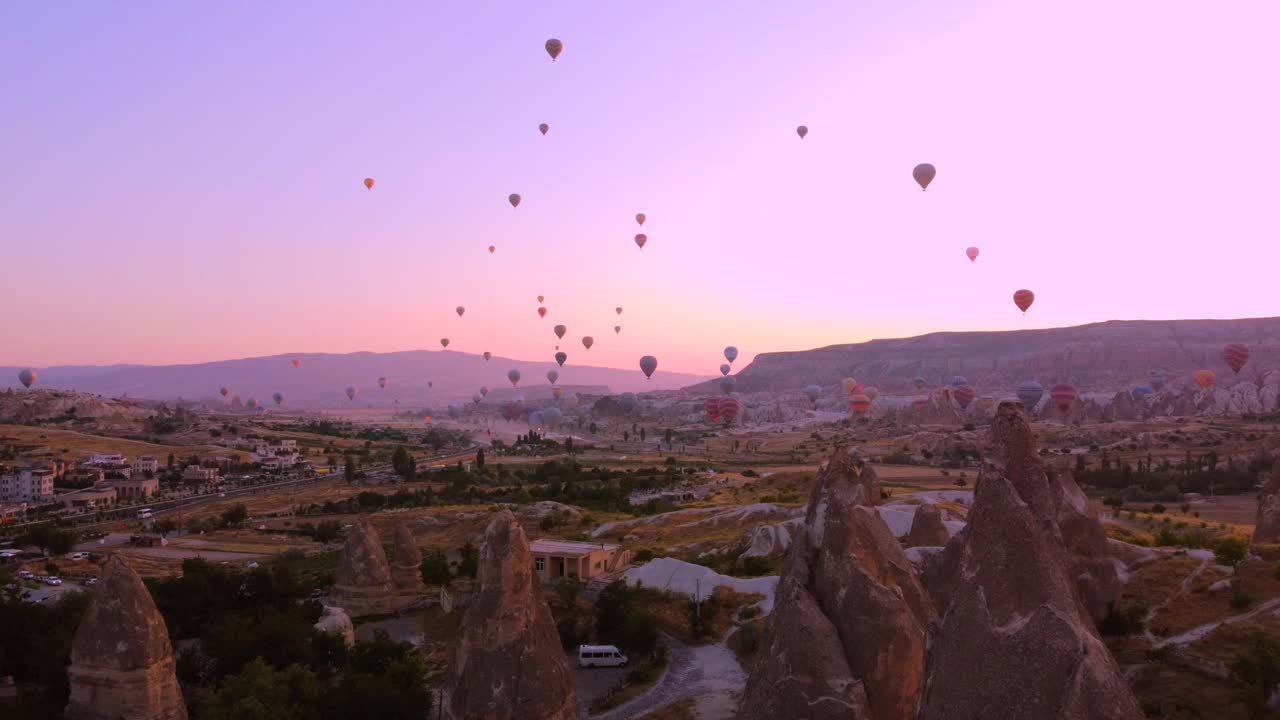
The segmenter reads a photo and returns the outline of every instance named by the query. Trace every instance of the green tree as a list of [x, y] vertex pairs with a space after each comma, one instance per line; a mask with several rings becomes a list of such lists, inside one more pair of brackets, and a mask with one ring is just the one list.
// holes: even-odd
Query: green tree
[[283, 670], [275, 670], [260, 658], [247, 663], [239, 674], [226, 678], [221, 688], [202, 705], [199, 717], [203, 720], [320, 720], [321, 686], [312, 670], [295, 663]]
[[39, 547], [45, 553], [51, 555], [62, 555], [71, 551], [74, 546], [76, 538], [74, 534], [69, 531], [60, 529], [50, 524], [42, 524], [34, 527], [16, 538], [16, 542], [19, 546], [28, 545]]
[[372, 641], [357, 644], [350, 655], [349, 664], [338, 685], [325, 695], [322, 716], [325, 720], [343, 720], [362, 717], [396, 720], [422, 720], [431, 706], [431, 699], [426, 687], [426, 664], [410, 643], [392, 642], [385, 630], [377, 629]]
[[392, 466], [395, 473], [402, 477], [406, 476], [411, 458], [403, 445], [398, 445], [395, 450], [392, 457]]
[[1235, 537], [1228, 537], [1218, 542], [1213, 548], [1215, 559], [1219, 564], [1230, 566], [1235, 571], [1238, 565], [1248, 557], [1249, 549], [1248, 544], [1242, 539]]
[[424, 583], [431, 585], [444, 585], [452, 578], [447, 558], [441, 553], [435, 550], [424, 557], [421, 566], [421, 572]]
[[477, 548], [469, 541], [464, 544], [460, 551], [462, 557], [458, 564], [457, 572], [457, 576], [476, 577], [479, 561]]
[[223, 511], [221, 515], [222, 526], [237, 526], [244, 522], [248, 519], [248, 512], [246, 506], [242, 503], [238, 503]]
[[337, 539], [341, 534], [341, 523], [335, 520], [326, 520], [320, 522], [316, 527], [313, 536], [314, 540], [324, 543], [332, 542]]
[[590, 434], [595, 435], [598, 433], [598, 427], [595, 422], [591, 422], [589, 426], [589, 430]]
[[475, 464], [478, 471], [483, 471], [485, 466], [485, 455], [484, 448], [478, 448], [475, 459]]
[[1236, 696], [1251, 708], [1256, 718], [1272, 717], [1268, 714], [1268, 702], [1280, 686], [1280, 640], [1262, 631], [1254, 631], [1248, 638], [1244, 649], [1235, 656], [1230, 665], [1231, 677], [1242, 687]]
[[357, 468], [353, 455], [347, 454], [345, 458], [344, 473], [344, 479], [349, 484], [353, 484], [356, 478]]
[[566, 576], [558, 581], [556, 587], [556, 592], [557, 598], [562, 606], [566, 608], [573, 608], [582, 592], [584, 585], [580, 579]]

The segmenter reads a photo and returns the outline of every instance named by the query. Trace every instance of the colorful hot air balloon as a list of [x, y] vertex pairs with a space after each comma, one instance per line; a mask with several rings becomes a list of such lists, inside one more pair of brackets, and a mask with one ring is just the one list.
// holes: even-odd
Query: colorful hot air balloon
[[513, 193], [509, 195], [508, 200], [513, 208], [517, 208], [521, 201], [521, 195]]
[[917, 376], [912, 380], [917, 390], [921, 390], [925, 388], [927, 384], [925, 378]]
[[822, 390], [820, 386], [816, 384], [809, 384], [804, 389], [805, 395], [810, 402], [815, 404], [821, 395]]
[[492, 355], [490, 351], [484, 351], [482, 355], [483, 359], [487, 362], [491, 359]]
[[1152, 394], [1151, 388], [1144, 386], [1135, 386], [1130, 389], [1130, 396], [1133, 401], [1137, 402]]
[[595, 342], [591, 336], [586, 336], [582, 338], [582, 343], [585, 349], [589, 350]]
[[358, 393], [358, 389], [353, 386], [349, 386], [345, 389], [345, 393], [349, 400], [354, 400], [354, 399]]
[[544, 302], [545, 297], [542, 295], [537, 295], [537, 300], [540, 304]]
[[647, 234], [640, 233], [636, 234], [634, 240], [638, 247], [642, 249], [647, 242]]
[[1028, 380], [1019, 384], [1016, 389], [1016, 394], [1019, 400], [1028, 411], [1032, 410], [1040, 401], [1044, 392], [1043, 387], [1039, 382]]
[[516, 369], [512, 369], [506, 374], [513, 387], [517, 385], [521, 377], [520, 371]]
[[1016, 306], [1025, 314], [1028, 309], [1033, 303], [1035, 299], [1035, 294], [1031, 291], [1026, 289], [1022, 289], [1015, 292], [1013, 296], [1013, 300]]
[[945, 387], [939, 387], [934, 389], [933, 396], [937, 403], [945, 405], [950, 403], [952, 393], [951, 388]]
[[1224, 346], [1223, 351], [1223, 357], [1226, 363], [1233, 373], [1238, 375], [1239, 371], [1247, 364], [1250, 356], [1249, 348], [1245, 344], [1232, 343]]
[[733, 346], [727, 346], [723, 352], [726, 359], [731, 364], [735, 361], [739, 354], [739, 352], [737, 348]]
[[284, 398], [283, 394], [279, 392], [275, 392], [272, 397], [274, 402], [279, 405], [283, 402]]
[[549, 125], [546, 123], [540, 123], [538, 127], [540, 132], [544, 137], [548, 133], [549, 129]]
[[849, 396], [848, 403], [849, 410], [858, 415], [865, 415], [870, 409], [872, 404], [871, 399], [866, 395], [859, 392]]
[[298, 368], [302, 362], [302, 360], [296, 358], [291, 360], [291, 363], [294, 368]]
[[952, 396], [959, 405], [962, 410], [966, 409], [976, 396], [976, 391], [968, 384], [952, 388]]
[[1201, 389], [1207, 389], [1213, 386], [1216, 381], [1216, 375], [1212, 370], [1203, 369], [1196, 371], [1193, 375], [1193, 379]]
[[803, 141], [808, 132], [807, 126], [801, 125], [797, 127], [796, 131], [799, 136]]
[[721, 371], [722, 376], [727, 376], [731, 371], [731, 367], [728, 363], [724, 363], [719, 366], [720, 373]]
[[388, 378], [384, 376], [377, 378], [377, 383], [380, 389], [385, 389], [388, 383]]
[[879, 393], [878, 388], [873, 386], [874, 387], [867, 387], [863, 392], [874, 402], [878, 397]]
[[563, 392], [562, 388], [556, 387], [552, 389], [552, 396], [558, 400], [562, 397]]
[[226, 397], [229, 393], [229, 388], [225, 387], [220, 387], [219, 392], [222, 397]]
[[616, 307], [615, 308], [615, 313], [620, 316], [623, 312], [623, 308], [620, 306]]
[[741, 408], [740, 402], [736, 398], [729, 397], [721, 399], [719, 407], [719, 413], [721, 417], [726, 424], [732, 423], [739, 415]]
[[647, 218], [646, 213], [637, 213], [635, 216], [635, 220], [639, 225], [643, 226]]
[[979, 248], [971, 246], [966, 249], [966, 255], [971, 261], [971, 262], [975, 261], [979, 254]]
[[365, 178], [363, 181], [364, 186], [369, 190], [373, 190], [372, 189], [376, 181], [372, 178]]
[[554, 385], [558, 379], [559, 375], [558, 371], [553, 369], [548, 371], [546, 376], [550, 383], [550, 384]]
[[913, 396], [911, 407], [913, 411], [920, 412], [925, 408], [928, 402], [928, 398], [924, 396]]
[[1060, 383], [1053, 386], [1050, 390], [1050, 398], [1060, 411], [1064, 413], [1068, 412], [1078, 396], [1078, 389], [1073, 385], [1064, 383]]
[[718, 396], [705, 399], [704, 406], [708, 416], [712, 422], [720, 422], [720, 408], [722, 401]]
[[557, 59], [563, 50], [563, 43], [558, 39], [553, 38], [547, 40], [544, 46], [546, 51], [554, 62]]
[[960, 375], [956, 375], [951, 379], [950, 384], [953, 388], [958, 387], [965, 386], [969, 385], [969, 382], [965, 376]]
[[620, 332], [622, 328], [619, 324], [614, 326], [615, 334], [620, 334]]
[[449, 344], [449, 339], [447, 338], [441, 338], [440, 343], [442, 347], [443, 348], [447, 348]]
[[536, 309], [538, 314], [543, 319], [547, 313], [547, 309], [544, 307], [540, 307]]
[[841, 380], [841, 386], [842, 390], [845, 394], [849, 394], [853, 393], [858, 384], [854, 378], [846, 377]]
[[654, 356], [646, 355], [641, 358], [639, 362], [640, 368], [645, 375], [647, 379], [651, 377], [657, 366], [657, 360]]
[[[482, 386], [479, 390], [481, 396], [486, 397], [489, 392], [488, 386]], [[518, 377], [518, 372], [517, 375]]]
[[464, 315], [465, 311], [465, 307], [461, 306], [457, 306], [455, 310], [458, 316], [461, 317]]
[[1166, 383], [1166, 379], [1163, 374], [1162, 374], [1157, 371], [1150, 371], [1148, 383], [1154, 392], [1158, 392], [1163, 388]]
[[916, 165], [912, 172], [913, 179], [922, 187], [922, 190], [927, 190], [928, 186], [936, 176], [936, 169], [932, 164], [926, 163]]
[[491, 244], [488, 248], [489, 253], [492, 254], [496, 251], [496, 246], [492, 245]]
[[726, 395], [732, 394], [736, 389], [736, 378], [732, 376], [724, 376], [719, 382], [719, 386], [722, 392]]

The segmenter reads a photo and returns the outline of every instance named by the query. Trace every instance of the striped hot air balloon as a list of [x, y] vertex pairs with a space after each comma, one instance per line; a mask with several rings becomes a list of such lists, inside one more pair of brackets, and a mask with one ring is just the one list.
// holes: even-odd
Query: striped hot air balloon
[[720, 402], [720, 415], [726, 424], [732, 423], [739, 415], [741, 408], [740, 402], [735, 398], [723, 398]]
[[969, 385], [963, 385], [952, 387], [952, 397], [962, 409], [966, 409], [976, 397], [976, 391]]
[[1065, 383], [1061, 383], [1053, 386], [1050, 390], [1050, 397], [1052, 401], [1063, 413], [1067, 412], [1078, 397], [1078, 389], [1073, 385]]
[[1013, 296], [1013, 300], [1016, 306], [1025, 314], [1026, 312], [1033, 303], [1035, 299], [1035, 294], [1031, 291], [1026, 289], [1022, 289], [1015, 292]]
[[1247, 364], [1250, 356], [1249, 348], [1245, 344], [1232, 343], [1226, 345], [1223, 349], [1223, 357], [1226, 363], [1233, 373], [1238, 375], [1239, 371]]
[[704, 407], [711, 422], [719, 422], [721, 418], [720, 412], [721, 402], [721, 398], [717, 397], [709, 397], [704, 402]]
[[848, 406], [851, 412], [859, 416], [865, 415], [870, 410], [872, 402], [870, 398], [866, 395], [861, 393], [856, 393], [849, 396]]

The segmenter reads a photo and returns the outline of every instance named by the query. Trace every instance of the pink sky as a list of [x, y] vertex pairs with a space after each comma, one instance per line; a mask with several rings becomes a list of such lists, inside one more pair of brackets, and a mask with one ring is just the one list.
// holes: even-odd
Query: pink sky
[[[376, 9], [292, 3], [7, 4], [0, 9], [0, 241], [6, 263], [1, 364], [172, 363], [283, 353], [434, 348], [447, 335], [451, 349], [548, 360], [556, 322], [567, 324], [571, 349], [585, 333], [597, 338], [589, 363], [633, 368], [640, 354], [658, 355], [661, 369], [713, 373], [727, 343], [753, 354], [941, 330], [1033, 328], [1115, 319], [1275, 316], [1280, 103], [1276, 91], [1280, 5], [1273, 0], [1211, 4], [1187, 2], [665, 2], [379, 3]], [[909, 176], [919, 161], [937, 165], [938, 179], [923, 194]], [[1010, 299], [1023, 286], [1038, 296], [1025, 318]], [[649, 214], [643, 252], [632, 243], [639, 211]], [[549, 36], [567, 47], [556, 64], [541, 49]], [[548, 318], [535, 315], [537, 294], [547, 295]], [[983, 250], [975, 265], [963, 256], [969, 244]], [[519, 210], [506, 205], [512, 191], [525, 197]]]

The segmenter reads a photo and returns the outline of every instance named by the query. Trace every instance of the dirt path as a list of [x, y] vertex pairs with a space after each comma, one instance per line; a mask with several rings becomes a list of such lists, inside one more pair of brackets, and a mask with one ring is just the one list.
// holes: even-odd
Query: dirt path
[[1264, 613], [1280, 608], [1280, 598], [1274, 598], [1245, 613], [1218, 620], [1199, 626], [1181, 634], [1160, 640], [1156, 643], [1156, 647], [1187, 645], [1202, 639], [1215, 630], [1223, 626], [1249, 620]]
[[664, 635], [669, 652], [669, 662], [666, 672], [653, 688], [625, 705], [596, 716], [590, 720], [623, 720], [640, 716], [686, 698], [696, 698], [699, 720], [729, 720], [737, 709], [737, 694], [746, 682], [745, 674], [731, 651], [722, 644], [692, 647]]
[[1189, 573], [1182, 583], [1179, 592], [1168, 597], [1164, 601], [1149, 609], [1143, 621], [1146, 628], [1144, 632], [1147, 640], [1157, 647], [1167, 641], [1157, 637], [1149, 629], [1156, 614], [1162, 611], [1174, 601], [1191, 591], [1192, 584], [1210, 565], [1212, 561], [1212, 556], [1200, 557], [1200, 564]]

